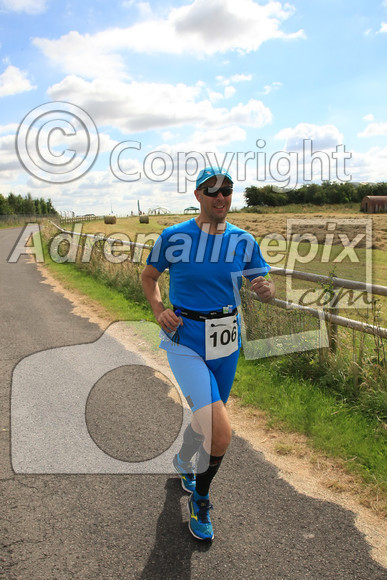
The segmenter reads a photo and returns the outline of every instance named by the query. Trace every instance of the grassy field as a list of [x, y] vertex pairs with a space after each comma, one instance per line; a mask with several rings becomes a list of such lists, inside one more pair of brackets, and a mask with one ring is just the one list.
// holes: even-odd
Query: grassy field
[[[384, 513], [387, 508], [384, 501], [387, 495], [386, 480], [385, 432], [377, 418], [368, 418], [357, 409], [349, 407], [332, 394], [316, 387], [309, 381], [284, 374], [282, 366], [273, 359], [268, 365], [266, 360], [254, 361], [247, 361], [241, 356], [232, 393], [240, 399], [242, 404], [256, 407], [267, 411], [270, 424], [279, 427], [283, 430], [296, 431], [307, 435], [311, 446], [323, 452], [328, 456], [341, 460], [344, 468], [358, 476], [363, 483], [364, 495], [379, 513]], [[76, 264], [47, 262], [46, 266], [65, 288], [76, 290], [99, 304], [118, 320], [153, 320], [153, 316], [149, 307], [145, 302], [139, 303], [124, 296], [122, 292], [98, 280], [86, 270], [80, 270]]]
[[[387, 508], [380, 498], [386, 495], [386, 402], [385, 359], [381, 360], [384, 343], [376, 344], [374, 338], [340, 328], [338, 349], [335, 353], [324, 350], [304, 352], [258, 360], [246, 360], [241, 356], [233, 391], [243, 404], [254, 405], [268, 412], [271, 421], [280, 422], [283, 429], [295, 430], [308, 435], [311, 444], [329, 456], [339, 458], [346, 469], [356, 472], [372, 495], [378, 498], [378, 512]], [[132, 264], [128, 259], [121, 264], [113, 264], [104, 258], [100, 243], [93, 253], [89, 264], [49, 264], [50, 269], [68, 286], [76, 288], [101, 304], [119, 320], [154, 320], [142, 293], [139, 279], [142, 263]], [[168, 225], [185, 220], [188, 216], [150, 216], [150, 224], [140, 224], [137, 217], [119, 219], [115, 225], [106, 225], [101, 222], [85, 223], [82, 231], [103, 233], [115, 237], [124, 234], [134, 241], [145, 242], [156, 239], [161, 230]], [[302, 330], [315, 327], [315, 320], [304, 316], [292, 321], [288, 312], [254, 303], [258, 324], [253, 324], [254, 328], [283, 328], [285, 332], [294, 332], [297, 324]], [[387, 252], [374, 248], [372, 267], [379, 283], [386, 284]], [[263, 217], [232, 213], [229, 220], [242, 226], [244, 220], [253, 220], [250, 230], [256, 235], [254, 228], [259, 229], [254, 219]], [[167, 276], [162, 276], [162, 296], [167, 303], [168, 287]], [[347, 268], [336, 275], [359, 278], [348, 274], [358, 274], [359, 270]], [[280, 292], [285, 295], [284, 279], [276, 276]], [[319, 245], [315, 261], [319, 263], [322, 249]], [[333, 260], [339, 250], [333, 245], [332, 254]], [[51, 227], [46, 236], [52, 237], [55, 231]], [[263, 236], [268, 231], [260, 227]], [[148, 252], [143, 251], [142, 261]]]
[[3, 219], [0, 219], [0, 229], [4, 229], [22, 226], [24, 225], [25, 221], [24, 219], [17, 216], [2, 216]]
[[[386, 214], [367, 215], [351, 208], [349, 203], [349, 207], [345, 205], [331, 206], [286, 206], [279, 208], [265, 208], [265, 213], [259, 214], [244, 212], [231, 212], [227, 218], [230, 222], [249, 231], [259, 240], [265, 235], [275, 233], [286, 236], [287, 229], [286, 224], [288, 219], [346, 219], [369, 220], [372, 225], [373, 237], [372, 242], [375, 249], [387, 250], [387, 221]], [[193, 215], [167, 214], [168, 215], [149, 216], [149, 224], [140, 224], [138, 216], [118, 218], [116, 225], [106, 225], [102, 221], [88, 222], [84, 223], [85, 231], [92, 233], [103, 232], [110, 234], [114, 232], [125, 232], [135, 239], [137, 235], [159, 232], [166, 226], [189, 219]]]
[[241, 357], [232, 393], [240, 397], [243, 404], [251, 405], [269, 412], [275, 424], [285, 425], [289, 431], [295, 431], [307, 435], [312, 446], [323, 451], [329, 456], [339, 458], [345, 462], [347, 469], [360, 475], [367, 484], [376, 485], [380, 492], [386, 493], [386, 454], [385, 449], [386, 439], [380, 424], [376, 419], [372, 420], [366, 417], [357, 409], [351, 409], [327, 391], [316, 388], [308, 381], [287, 375], [281, 375], [280, 370], [273, 365], [267, 365], [265, 361], [247, 361]]
[[[262, 243], [262, 239], [269, 234], [278, 234], [286, 238], [287, 229], [286, 225], [287, 219], [305, 219], [305, 214], [278, 214], [271, 213], [263, 215], [244, 213], [231, 213], [229, 217], [230, 222], [249, 231], [261, 244], [263, 255], [270, 265], [320, 274], [329, 275], [333, 272], [335, 276], [354, 280], [367, 281], [371, 279], [374, 284], [387, 285], [387, 234], [386, 217], [382, 215], [372, 216], [372, 240], [373, 248], [371, 252], [362, 247], [356, 247], [356, 261], [352, 261], [351, 256], [345, 256], [342, 261], [337, 261], [343, 251], [343, 246], [335, 236], [328, 261], [322, 261], [326, 231], [318, 223], [314, 228], [308, 225], [319, 241], [315, 257], [306, 262], [302, 257], [314, 255], [310, 243], [292, 244], [290, 250], [282, 251], [276, 242]], [[190, 216], [178, 215], [164, 215], [162, 216], [149, 216], [149, 224], [140, 224], [137, 217], [119, 218], [115, 225], [106, 225], [101, 221], [85, 223], [82, 231], [89, 234], [103, 233], [107, 236], [117, 237], [124, 233], [130, 241], [152, 244], [162, 230], [170, 225], [189, 219]], [[307, 217], [316, 220], [335, 218], [365, 220], [365, 215], [357, 213], [334, 214], [331, 206], [328, 206], [327, 213], [323, 214], [320, 206], [320, 213], [310, 213]], [[359, 230], [356, 223], [340, 229], [340, 233], [344, 232], [350, 241], [354, 239]], [[278, 287], [278, 297], [285, 299], [285, 281], [278, 276], [275, 281]], [[364, 320], [365, 313], [352, 308], [350, 312], [345, 312], [341, 315]], [[380, 298], [383, 324], [387, 324], [387, 300]], [[293, 288], [313, 288], [315, 284], [298, 281], [294, 281]], [[137, 255], [143, 261], [149, 253], [145, 250]]]
[[[276, 266], [327, 275], [334, 273], [337, 277], [366, 281], [371, 279], [376, 284], [387, 285], [387, 251], [380, 249], [367, 250], [361, 247], [356, 248], [356, 260], [352, 260], [347, 256], [342, 261], [336, 262], [337, 258], [343, 251], [343, 246], [340, 242], [330, 248], [329, 260], [323, 261], [324, 244], [314, 244], [313, 259], [306, 261], [301, 257], [309, 255], [313, 245], [306, 243], [293, 244], [289, 250], [273, 253], [272, 246], [261, 243], [263, 253], [268, 262]], [[107, 236], [120, 237], [124, 234], [129, 240], [141, 243], [153, 243], [162, 229], [177, 222], [186, 220], [188, 216], [178, 215], [166, 215], [162, 216], [150, 216], [149, 224], [140, 224], [137, 217], [118, 219], [115, 225], [107, 225], [100, 221], [84, 223], [82, 231], [90, 234], [103, 233]], [[130, 264], [129, 260], [119, 265], [108, 263], [105, 259], [103, 267], [99, 260], [92, 259], [91, 269], [100, 280], [111, 281], [112, 286], [118, 287], [128, 296], [135, 296], [139, 302], [142, 298], [139, 288], [139, 266], [145, 259], [148, 254], [148, 250], [138, 250], [136, 256], [139, 265]], [[286, 237], [286, 221], [290, 215], [291, 219], [303, 217], [288, 213], [278, 216], [273, 214], [263, 215], [240, 213], [230, 213], [230, 222], [247, 229], [262, 242], [264, 236], [274, 232]], [[387, 297], [376, 297], [376, 302], [369, 308], [360, 307], [363, 300], [359, 300], [350, 308], [341, 308], [339, 314], [346, 317], [387, 327]], [[368, 354], [374, 349], [379, 347], [370, 336], [366, 336], [364, 343], [350, 331], [339, 328], [338, 339], [344, 350], [345, 358], [355, 350], [357, 364], [362, 363], [364, 359], [364, 353]], [[294, 292], [302, 291], [314, 288], [316, 297], [323, 296], [324, 288], [315, 284], [298, 280], [288, 280], [276, 274], [277, 298], [286, 299]], [[373, 236], [381, 239], [385, 232], [385, 216], [373, 216]], [[297, 316], [286, 311], [276, 312], [275, 317], [279, 324], [288, 329], [288, 322]], [[316, 326], [310, 316], [299, 316], [300, 324], [307, 328]], [[353, 239], [358, 232], [356, 221], [345, 230], [349, 240]], [[331, 206], [326, 213], [310, 214], [315, 219], [334, 218]], [[313, 231], [321, 242], [325, 241], [326, 231], [318, 232], [318, 223]], [[348, 213], [345, 219], [364, 220], [364, 215]], [[315, 307], [313, 303], [314, 294], [309, 293], [308, 298], [308, 305]], [[164, 297], [167, 298], [167, 288], [165, 284]], [[273, 223], [273, 219], [281, 220]], [[343, 214], [337, 214], [338, 219]]]

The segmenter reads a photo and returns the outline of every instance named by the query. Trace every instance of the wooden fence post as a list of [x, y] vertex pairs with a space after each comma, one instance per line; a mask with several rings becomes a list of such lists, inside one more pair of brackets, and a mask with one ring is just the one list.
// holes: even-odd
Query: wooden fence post
[[[334, 286], [332, 281], [330, 290], [332, 298], [329, 304], [328, 313], [335, 315], [339, 315], [339, 309], [338, 305], [340, 294], [340, 290]], [[332, 353], [336, 353], [337, 349], [338, 339], [338, 325], [333, 322], [329, 322], [329, 348]], [[331, 279], [336, 276], [332, 273], [330, 276]]]

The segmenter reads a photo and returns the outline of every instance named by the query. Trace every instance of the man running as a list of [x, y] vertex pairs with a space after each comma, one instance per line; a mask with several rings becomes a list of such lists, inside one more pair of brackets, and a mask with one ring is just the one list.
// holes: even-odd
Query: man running
[[[268, 274], [270, 267], [263, 258], [259, 247], [252, 235], [225, 221], [231, 205], [233, 186], [232, 178], [225, 170], [209, 167], [199, 172], [196, 182], [195, 196], [200, 205], [200, 213], [197, 217], [165, 229], [158, 239], [148, 258], [142, 274], [143, 289], [162, 331], [160, 347], [166, 350], [171, 369], [193, 413], [191, 423], [184, 432], [182, 447], [173, 460], [174, 467], [180, 477], [183, 489], [191, 494], [188, 501], [190, 515], [189, 528], [194, 537], [201, 540], [212, 540], [214, 536], [209, 511], [212, 507], [209, 498], [210, 485], [220, 466], [231, 439], [232, 433], [226, 405], [234, 378], [241, 345], [239, 316], [236, 309], [243, 275], [251, 281], [251, 288], [264, 303], [274, 298], [275, 288]], [[157, 279], [168, 267], [170, 278], [169, 296], [173, 309], [164, 307]], [[196, 452], [199, 458], [195, 470], [191, 461]]]

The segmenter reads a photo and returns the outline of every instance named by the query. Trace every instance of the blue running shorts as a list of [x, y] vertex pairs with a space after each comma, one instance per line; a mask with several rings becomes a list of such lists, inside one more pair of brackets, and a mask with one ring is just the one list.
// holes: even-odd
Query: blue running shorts
[[183, 352], [178, 353], [179, 348], [174, 351], [167, 350], [167, 356], [172, 371], [188, 404], [193, 412], [201, 408], [220, 400], [226, 403], [228, 399], [234, 379], [239, 356], [239, 349], [227, 357], [206, 361], [196, 353], [190, 349], [186, 347]]

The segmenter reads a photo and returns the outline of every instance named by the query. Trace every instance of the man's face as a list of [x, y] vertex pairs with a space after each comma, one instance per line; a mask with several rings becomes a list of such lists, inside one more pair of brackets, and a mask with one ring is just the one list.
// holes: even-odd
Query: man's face
[[[202, 216], [210, 222], [214, 222], [216, 223], [224, 221], [230, 208], [232, 200], [232, 194], [226, 197], [221, 193], [219, 192], [216, 197], [210, 197], [205, 195], [201, 189], [195, 190], [195, 195], [200, 204]], [[209, 188], [216, 186], [217, 188], [229, 185], [232, 186], [226, 178], [219, 176], [211, 178], [202, 185]]]

